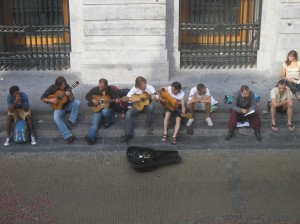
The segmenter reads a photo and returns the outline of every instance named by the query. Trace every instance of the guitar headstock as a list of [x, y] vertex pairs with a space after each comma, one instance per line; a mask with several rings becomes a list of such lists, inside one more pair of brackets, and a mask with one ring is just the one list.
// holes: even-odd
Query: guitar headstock
[[76, 81], [72, 84], [71, 89], [72, 89], [78, 86], [79, 85], [79, 81]]
[[188, 113], [184, 114], [184, 118], [185, 117], [189, 119], [192, 119], [192, 114]]

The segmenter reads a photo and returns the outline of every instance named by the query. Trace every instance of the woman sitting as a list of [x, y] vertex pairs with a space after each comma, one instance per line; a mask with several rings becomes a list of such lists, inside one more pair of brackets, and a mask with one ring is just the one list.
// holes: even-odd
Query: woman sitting
[[294, 50], [293, 50], [288, 53], [287, 59], [283, 64], [281, 73], [282, 79], [286, 80], [286, 83], [288, 87], [289, 87], [295, 97], [299, 100], [300, 100], [300, 61], [298, 61], [298, 56], [296, 51]]

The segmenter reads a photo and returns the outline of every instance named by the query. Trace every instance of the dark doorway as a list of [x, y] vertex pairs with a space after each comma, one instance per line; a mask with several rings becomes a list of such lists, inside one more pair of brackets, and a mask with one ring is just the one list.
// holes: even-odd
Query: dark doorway
[[200, 68], [241, 67], [253, 66], [256, 64], [257, 52], [259, 48], [261, 8], [262, 0], [180, 0], [180, 40], [179, 44], [181, 64], [181, 68]]
[[68, 0], [0, 0], [0, 69], [10, 70], [27, 69], [33, 68], [42, 69], [67, 69], [70, 64], [70, 44], [69, 21], [69, 11]]

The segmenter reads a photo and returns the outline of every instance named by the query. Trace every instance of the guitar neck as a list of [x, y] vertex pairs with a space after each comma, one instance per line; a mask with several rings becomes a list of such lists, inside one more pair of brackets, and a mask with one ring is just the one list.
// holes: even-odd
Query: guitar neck
[[66, 92], [70, 91], [77, 86], [78, 86], [79, 82], [77, 80], [73, 85], [66, 90], [60, 95], [59, 94], [58, 99], [61, 99], [66, 96]]

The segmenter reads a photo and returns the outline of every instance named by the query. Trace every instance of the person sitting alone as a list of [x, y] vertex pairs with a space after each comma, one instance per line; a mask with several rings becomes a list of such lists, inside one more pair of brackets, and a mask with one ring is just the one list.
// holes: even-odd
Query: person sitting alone
[[295, 127], [292, 123], [293, 108], [292, 93], [290, 89], [286, 84], [286, 80], [280, 80], [277, 85], [277, 86], [272, 89], [270, 93], [270, 100], [268, 103], [268, 108], [270, 109], [272, 122], [271, 127], [272, 131], [276, 132], [279, 130], [276, 123], [276, 113], [279, 112], [287, 112], [287, 124], [289, 131], [294, 131]]
[[256, 110], [255, 112], [256, 104], [255, 95], [253, 91], [251, 91], [247, 85], [242, 85], [239, 92], [238, 90], [234, 97], [233, 105], [230, 111], [231, 115], [227, 125], [229, 130], [228, 134], [224, 139], [228, 141], [234, 134], [234, 130], [237, 126], [237, 122], [241, 120], [244, 120], [246, 114], [250, 112], [251, 112], [247, 117], [249, 120], [250, 126], [255, 130], [255, 134], [258, 141], [261, 141], [261, 136], [260, 134], [261, 122], [258, 114]]
[[32, 123], [30, 106], [28, 97], [26, 93], [22, 92], [20, 92], [20, 90], [18, 86], [11, 86], [9, 90], [9, 94], [7, 98], [8, 109], [7, 124], [7, 137], [4, 146], [9, 146], [10, 144], [11, 135], [12, 123], [17, 121], [21, 119], [25, 120], [29, 128], [29, 129], [31, 136], [31, 144], [36, 146], [37, 142], [35, 138], [33, 127]]
[[205, 85], [200, 83], [195, 87], [193, 87], [190, 91], [188, 102], [189, 109], [192, 116], [192, 118], [188, 120], [186, 126], [191, 126], [194, 121], [194, 111], [197, 110], [201, 110], [205, 111], [206, 115], [206, 121], [208, 125], [208, 126], [212, 127], [214, 125], [210, 116], [211, 112], [218, 110], [216, 105], [218, 102], [210, 95], [210, 91], [209, 90]]

